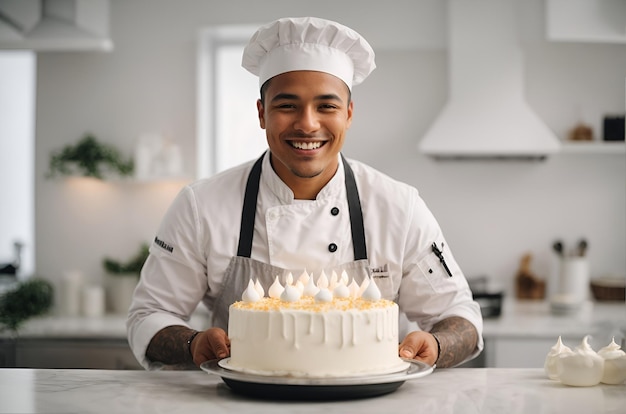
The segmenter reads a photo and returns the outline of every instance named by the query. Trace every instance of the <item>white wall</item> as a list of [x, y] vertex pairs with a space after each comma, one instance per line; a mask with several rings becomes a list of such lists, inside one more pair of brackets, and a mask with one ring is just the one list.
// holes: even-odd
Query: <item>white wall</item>
[[[182, 1], [114, 0], [111, 4], [111, 34], [116, 48], [110, 53], [41, 53], [38, 58], [36, 177], [37, 183], [36, 236], [38, 273], [57, 280], [65, 269], [79, 269], [92, 279], [101, 278], [101, 260], [105, 255], [129, 257], [142, 241], [151, 239], [166, 208], [182, 183], [126, 184], [44, 179], [49, 153], [90, 131], [130, 154], [136, 138], [144, 132], [158, 131], [179, 142], [190, 172], [195, 171], [196, 82], [195, 59], [198, 28], [213, 24], [264, 22], [287, 15], [315, 15], [341, 21], [365, 35], [377, 52], [377, 71], [354, 91], [355, 119], [344, 151], [419, 189], [441, 223], [457, 258], [468, 276], [486, 274], [510, 284], [522, 255], [528, 251], [535, 253], [537, 274], [548, 275], [551, 242], [558, 236], [571, 245], [583, 236], [589, 240], [593, 274], [626, 273], [626, 164], [624, 155], [558, 155], [542, 163], [496, 162], [436, 162], [417, 153], [416, 145], [447, 99], [447, 59], [445, 45], [445, 1], [360, 1], [356, 0], [307, 2], [279, 1]], [[561, 136], [578, 121], [576, 109], [581, 104], [590, 123], [597, 126], [603, 113], [624, 113], [624, 76], [626, 72], [626, 48], [622, 45], [552, 44], [543, 40], [543, 0], [525, 1], [520, 19], [527, 60], [527, 92], [529, 102], [552, 129]]]

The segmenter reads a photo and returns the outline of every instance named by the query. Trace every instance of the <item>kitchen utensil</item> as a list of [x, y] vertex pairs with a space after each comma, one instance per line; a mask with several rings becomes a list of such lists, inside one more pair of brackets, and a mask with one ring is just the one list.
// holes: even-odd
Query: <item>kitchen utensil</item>
[[555, 251], [559, 256], [563, 256], [564, 247], [562, 242], [559, 240], [558, 240], [553, 244], [553, 248]]
[[581, 239], [578, 244], [578, 248], [577, 253], [578, 256], [583, 257], [587, 254], [586, 253], [588, 246], [588, 241], [587, 243], [586, 239]]

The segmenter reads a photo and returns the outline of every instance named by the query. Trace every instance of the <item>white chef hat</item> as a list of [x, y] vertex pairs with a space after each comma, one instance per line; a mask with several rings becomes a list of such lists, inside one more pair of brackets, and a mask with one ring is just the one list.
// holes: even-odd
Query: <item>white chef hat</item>
[[259, 28], [243, 51], [242, 66], [253, 74], [259, 76], [260, 87], [269, 79], [282, 73], [300, 70], [320, 71], [334, 75], [344, 81], [349, 88], [362, 82], [375, 68], [374, 51], [365, 39], [354, 30], [335, 22], [314, 17], [282, 18]]

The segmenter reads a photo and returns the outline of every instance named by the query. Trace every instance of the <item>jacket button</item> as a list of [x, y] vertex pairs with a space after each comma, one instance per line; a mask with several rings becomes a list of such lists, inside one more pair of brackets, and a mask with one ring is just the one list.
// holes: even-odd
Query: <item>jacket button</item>
[[331, 243], [330, 245], [329, 243], [328, 250], [332, 253], [336, 252], [338, 247], [337, 246], [335, 243]]
[[330, 212], [331, 212], [331, 215], [336, 216], [339, 214], [339, 209], [337, 207], [333, 207]]

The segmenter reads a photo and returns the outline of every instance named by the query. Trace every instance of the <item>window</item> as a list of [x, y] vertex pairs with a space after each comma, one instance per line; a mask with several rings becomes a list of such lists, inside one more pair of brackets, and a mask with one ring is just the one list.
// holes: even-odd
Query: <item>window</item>
[[[0, 190], [2, 194], [0, 209], [0, 267], [14, 262], [19, 257], [18, 277], [29, 276], [34, 272], [34, 163], [35, 83], [36, 57], [33, 52], [23, 51], [1, 51], [0, 56]], [[22, 250], [15, 244], [22, 245]]]
[[206, 177], [246, 161], [258, 158], [267, 147], [264, 131], [260, 128], [256, 108], [256, 101], [259, 97], [258, 78], [241, 67], [241, 60], [243, 49], [258, 26], [233, 26], [210, 27], [201, 32], [198, 53], [198, 100], [197, 177]]

